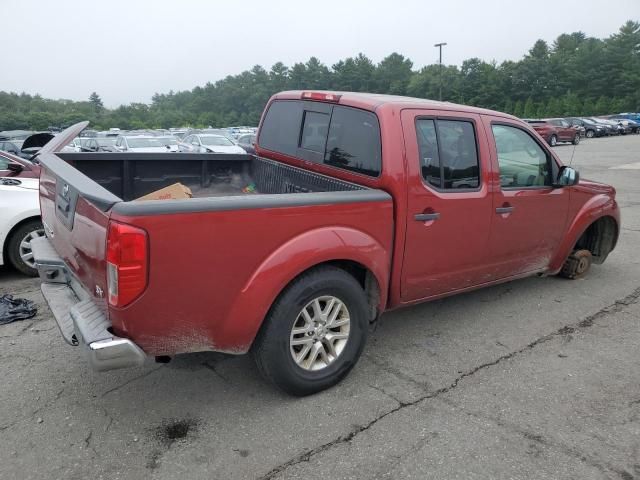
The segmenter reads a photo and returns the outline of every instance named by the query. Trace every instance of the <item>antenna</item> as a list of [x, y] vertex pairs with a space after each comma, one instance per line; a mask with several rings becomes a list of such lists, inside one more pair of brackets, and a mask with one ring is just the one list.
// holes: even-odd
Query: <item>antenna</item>
[[[570, 161], [568, 166], [571, 167], [575, 152], [577, 145], [578, 144], [574, 144], [573, 147], [573, 149]], [[579, 133], [578, 134], [579, 136]]]

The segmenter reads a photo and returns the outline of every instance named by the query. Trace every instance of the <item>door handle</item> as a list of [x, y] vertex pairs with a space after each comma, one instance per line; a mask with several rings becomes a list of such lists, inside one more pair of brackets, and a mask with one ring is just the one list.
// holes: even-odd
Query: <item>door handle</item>
[[502, 214], [511, 213], [514, 209], [514, 207], [512, 206], [506, 206], [502, 207], [497, 207], [496, 209], [496, 213], [498, 214]]
[[418, 214], [414, 215], [414, 220], [418, 221], [423, 222], [431, 221], [439, 219], [440, 215], [440, 213], [425, 213], [421, 214]]

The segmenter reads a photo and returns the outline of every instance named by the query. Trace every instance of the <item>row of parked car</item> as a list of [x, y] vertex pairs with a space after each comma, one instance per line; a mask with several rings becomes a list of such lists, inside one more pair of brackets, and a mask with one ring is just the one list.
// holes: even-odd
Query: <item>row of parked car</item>
[[[0, 133], [0, 265], [10, 264], [25, 275], [37, 275], [30, 241], [45, 234], [40, 217], [40, 208], [38, 198], [40, 167], [35, 156], [38, 150], [56, 136], [54, 132], [11, 131]], [[89, 131], [89, 136], [76, 137], [63, 149], [72, 152], [153, 152], [244, 153], [252, 150], [255, 139], [255, 129], [245, 127], [232, 129], [174, 130], [152, 130], [122, 131], [115, 128], [105, 132]]]
[[617, 135], [635, 134], [640, 133], [640, 113], [625, 113], [603, 117], [575, 117], [540, 119], [525, 119], [552, 147], [562, 142], [572, 143], [576, 146], [583, 137], [590, 138]]
[[[75, 138], [66, 148], [67, 151], [80, 152], [177, 152], [216, 153], [244, 153], [253, 149], [252, 145], [255, 141], [255, 128], [247, 127], [234, 127], [226, 129], [141, 130], [125, 131], [118, 129], [112, 129], [103, 132], [89, 131], [83, 136]], [[53, 137], [54, 133], [44, 132], [12, 131], [13, 132], [0, 132], [0, 150], [27, 159], [31, 158], [33, 154]]]

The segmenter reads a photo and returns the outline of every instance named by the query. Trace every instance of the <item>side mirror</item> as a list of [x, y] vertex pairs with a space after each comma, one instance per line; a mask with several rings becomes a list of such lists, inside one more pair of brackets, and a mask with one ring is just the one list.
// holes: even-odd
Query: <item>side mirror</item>
[[567, 166], [561, 166], [556, 182], [554, 185], [556, 187], [561, 187], [572, 186], [578, 184], [579, 180], [579, 172], [572, 168]]
[[18, 174], [24, 170], [24, 166], [19, 163], [9, 162], [6, 169], [14, 173]]

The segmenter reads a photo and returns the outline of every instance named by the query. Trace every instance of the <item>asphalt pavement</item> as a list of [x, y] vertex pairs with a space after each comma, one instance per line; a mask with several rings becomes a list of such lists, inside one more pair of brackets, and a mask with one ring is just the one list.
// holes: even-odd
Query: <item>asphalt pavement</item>
[[40, 294], [38, 280], [24, 278], [7, 268], [0, 269], [0, 292], [34, 300], [40, 308], [36, 318], [0, 326], [0, 479], [176, 479], [410, 478], [461, 479], [509, 478], [514, 479], [640, 479], [640, 134], [616, 138], [589, 139], [576, 146], [559, 146], [554, 150], [585, 177], [615, 185], [624, 221], [618, 246], [604, 265], [594, 267], [586, 278], [574, 281], [554, 277], [525, 279], [386, 314], [353, 372], [339, 386], [308, 398], [291, 398], [262, 381], [250, 357], [204, 353], [181, 356], [166, 365], [150, 363], [140, 368], [103, 373], [91, 372], [79, 349], [65, 345]]

